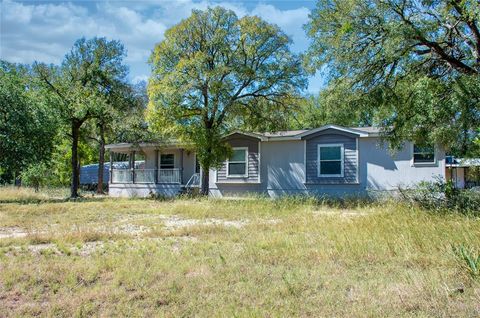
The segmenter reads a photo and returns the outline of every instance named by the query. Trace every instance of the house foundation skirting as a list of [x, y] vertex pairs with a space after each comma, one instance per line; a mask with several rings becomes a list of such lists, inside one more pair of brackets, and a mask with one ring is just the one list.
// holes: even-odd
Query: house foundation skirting
[[165, 184], [143, 183], [145, 184], [138, 183], [134, 184], [130, 183], [109, 183], [109, 195], [113, 197], [148, 197], [154, 195], [158, 195], [171, 197], [179, 194], [181, 190], [181, 184]]

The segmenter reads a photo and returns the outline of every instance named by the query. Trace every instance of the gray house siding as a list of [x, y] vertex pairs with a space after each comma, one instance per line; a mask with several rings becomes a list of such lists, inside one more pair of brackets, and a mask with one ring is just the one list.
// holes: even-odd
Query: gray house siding
[[195, 153], [192, 151], [184, 151], [183, 156], [183, 165], [182, 180], [183, 184], [186, 184], [190, 179], [194, 173], [195, 171]]
[[412, 160], [413, 155], [411, 142], [405, 142], [404, 146], [399, 150], [395, 152], [391, 152], [388, 148], [388, 144], [381, 142], [380, 138], [377, 137], [373, 138], [359, 138], [359, 162], [360, 180], [368, 191], [385, 191], [396, 190], [400, 187], [408, 187], [413, 185], [422, 181], [432, 181], [438, 178], [445, 178], [445, 151], [437, 146], [435, 152], [436, 162], [435, 164], [420, 166], [414, 166]]
[[[306, 138], [306, 184], [350, 184], [358, 182], [357, 173], [357, 137], [354, 135], [333, 130], [333, 129], [326, 130]], [[343, 144], [344, 148], [344, 173], [343, 177], [318, 177], [318, 144]]]
[[[309, 183], [306, 178], [306, 166], [309, 154], [307, 146], [310, 140], [288, 141], [274, 141], [262, 142], [260, 147], [261, 165], [260, 169], [262, 184], [240, 184], [230, 185], [210, 183], [210, 192], [213, 197], [234, 196], [254, 193], [274, 197], [286, 195], [302, 195], [329, 196], [338, 197], [375, 195], [396, 190], [400, 186], [410, 186], [422, 181], [431, 181], [438, 177], [445, 177], [445, 152], [437, 147], [436, 154], [437, 161], [435, 165], [417, 166], [412, 166], [412, 144], [407, 142], [403, 148], [394, 154], [390, 153], [387, 144], [382, 144], [380, 138], [376, 137], [358, 138], [358, 181], [350, 177], [355, 182], [349, 183]], [[329, 140], [333, 143], [344, 143], [345, 150], [355, 151], [357, 144], [355, 137], [341, 134], [329, 134], [320, 139], [318, 135], [311, 139], [318, 144]], [[317, 174], [316, 159], [316, 146], [313, 150], [315, 155], [312, 160], [314, 178]], [[352, 158], [350, 165], [357, 167]], [[334, 139], [328, 139], [335, 135]], [[345, 161], [348, 157], [346, 154]]]
[[261, 169], [264, 188], [266, 190], [294, 190], [303, 189], [305, 180], [304, 157], [304, 141], [279, 141], [277, 142], [265, 142], [261, 144], [262, 169]]
[[260, 160], [259, 147], [259, 140], [251, 137], [238, 134], [234, 134], [226, 141], [233, 147], [248, 147], [248, 176], [245, 178], [229, 178], [227, 175], [227, 162], [224, 162], [221, 168], [217, 170], [216, 177], [217, 175], [216, 182], [234, 183], [243, 182], [252, 182], [259, 183], [259, 164]]

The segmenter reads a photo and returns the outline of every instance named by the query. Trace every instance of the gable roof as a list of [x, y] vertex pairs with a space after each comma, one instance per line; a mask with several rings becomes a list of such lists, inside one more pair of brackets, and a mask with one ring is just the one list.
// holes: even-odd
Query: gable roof
[[260, 133], [247, 132], [236, 130], [223, 137], [226, 138], [227, 138], [232, 136], [236, 134], [247, 136], [258, 139], [262, 141], [266, 141], [267, 139]]
[[309, 130], [291, 130], [287, 131], [283, 131], [269, 132], [260, 133], [264, 136], [269, 138], [276, 137], [291, 137], [296, 136], [303, 133], [307, 132]]
[[[246, 132], [237, 130], [232, 132], [223, 138], [227, 138], [236, 134], [242, 135], [257, 139], [260, 141], [277, 141], [300, 140], [306, 136], [330, 129], [348, 133], [356, 135], [360, 138], [367, 137], [372, 137], [379, 136], [381, 130], [377, 127], [345, 127], [337, 125], [324, 125], [324, 126], [312, 129], [265, 132]], [[187, 145], [175, 140], [170, 140], [163, 143], [155, 142], [143, 142], [136, 144], [129, 143], [109, 144], [104, 148], [117, 151], [128, 151], [137, 149], [157, 147], [163, 146], [172, 148], [185, 146]]]
[[262, 141], [270, 141], [293, 140], [300, 140], [306, 136], [330, 129], [348, 133], [356, 135], [359, 137], [367, 137], [378, 136], [380, 132], [380, 128], [374, 127], [346, 127], [335, 125], [326, 125], [321, 127], [307, 130], [292, 130], [286, 131], [264, 132], [251, 132], [235, 131], [224, 137], [228, 137], [237, 134], [249, 136], [258, 139]]
[[326, 129], [331, 129], [356, 135], [360, 137], [368, 137], [370, 133], [357, 129], [349, 128], [336, 125], [326, 125], [321, 127], [309, 130], [303, 133], [298, 135], [300, 138], [323, 131], [328, 130]]

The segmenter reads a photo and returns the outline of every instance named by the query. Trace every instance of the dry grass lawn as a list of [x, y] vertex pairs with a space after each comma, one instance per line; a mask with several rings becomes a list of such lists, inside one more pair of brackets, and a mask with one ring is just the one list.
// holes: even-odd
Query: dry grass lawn
[[480, 280], [470, 275], [465, 263], [454, 251], [455, 246], [480, 251], [480, 220], [460, 215], [437, 215], [393, 203], [354, 205], [342, 208], [319, 204], [311, 200], [286, 199], [271, 201], [265, 199], [235, 200], [181, 199], [173, 201], [161, 201], [134, 199], [89, 198], [74, 202], [62, 200], [62, 193], [33, 193], [27, 190], [0, 189], [0, 317], [33, 316], [87, 317], [142, 316], [254, 317], [258, 316], [367, 317], [480, 317]]

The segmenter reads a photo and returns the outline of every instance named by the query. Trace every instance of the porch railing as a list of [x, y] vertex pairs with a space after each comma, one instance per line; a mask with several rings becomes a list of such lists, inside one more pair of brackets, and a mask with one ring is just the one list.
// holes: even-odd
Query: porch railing
[[174, 169], [159, 169], [158, 172], [158, 182], [161, 183], [181, 183], [181, 178], [180, 169], [176, 168]]
[[[112, 183], [156, 183], [182, 183], [181, 178], [181, 169], [178, 168], [170, 169], [116, 169], [114, 168], [112, 171]], [[154, 177], [157, 172], [157, 179]]]
[[135, 182], [138, 183], [155, 183], [155, 169], [136, 169], [134, 170], [135, 176]]
[[130, 169], [113, 169], [112, 172], [112, 182], [115, 183], [128, 183], [132, 182], [132, 170]]

